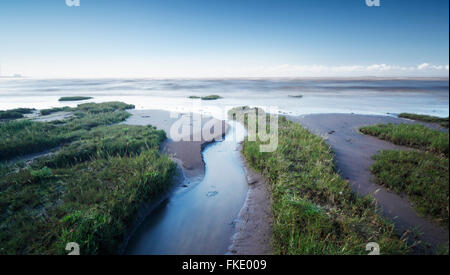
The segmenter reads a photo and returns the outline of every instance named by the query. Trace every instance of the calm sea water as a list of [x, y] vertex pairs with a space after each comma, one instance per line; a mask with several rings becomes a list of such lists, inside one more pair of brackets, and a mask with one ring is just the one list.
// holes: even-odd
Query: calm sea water
[[[58, 102], [59, 97], [79, 95], [95, 97], [91, 102], [101, 102], [115, 100], [135, 104], [137, 109], [160, 109], [172, 111], [198, 111], [219, 117], [223, 116], [224, 109], [242, 105], [266, 107], [275, 106], [283, 113], [298, 115], [316, 113], [349, 113], [390, 115], [405, 112], [420, 113], [439, 116], [449, 116], [449, 80], [327, 80], [245, 79], [199, 80], [167, 79], [163, 80], [145, 79], [39, 79], [0, 79], [0, 110], [22, 107], [45, 108], [63, 106], [74, 106], [80, 102], [64, 103]], [[212, 94], [221, 95], [223, 99], [216, 101], [202, 101], [200, 105], [187, 97], [191, 95], [204, 96]], [[302, 94], [302, 98], [289, 97]]]

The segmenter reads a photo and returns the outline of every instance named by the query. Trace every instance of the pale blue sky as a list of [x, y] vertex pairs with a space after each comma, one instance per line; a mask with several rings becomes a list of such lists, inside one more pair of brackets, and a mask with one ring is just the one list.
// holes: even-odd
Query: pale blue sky
[[169, 76], [205, 77], [232, 76], [357, 76], [363, 75], [448, 76], [449, 44], [449, 0], [381, 0], [381, 7], [367, 7], [364, 0], [150, 0], [81, 0], [81, 7], [67, 7], [64, 0], [1, 0], [0, 5], [0, 60], [4, 74], [20, 73], [31, 76], [44, 77], [161, 77]]

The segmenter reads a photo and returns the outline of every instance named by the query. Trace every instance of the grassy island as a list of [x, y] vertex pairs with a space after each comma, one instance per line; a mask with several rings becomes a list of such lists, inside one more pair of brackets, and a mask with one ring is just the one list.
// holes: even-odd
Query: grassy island
[[222, 98], [221, 96], [215, 95], [210, 95], [208, 96], [201, 97], [197, 96], [189, 96], [190, 99], [194, 99], [209, 100], [217, 100]]
[[92, 99], [93, 97], [77, 96], [73, 96], [71, 97], [62, 97], [58, 100], [61, 102], [68, 101], [80, 101]]

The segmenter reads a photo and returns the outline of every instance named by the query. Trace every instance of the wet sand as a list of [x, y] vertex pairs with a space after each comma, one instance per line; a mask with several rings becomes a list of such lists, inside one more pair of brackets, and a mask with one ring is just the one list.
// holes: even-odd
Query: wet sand
[[[202, 151], [208, 144], [220, 139], [223, 138], [229, 129], [229, 125], [224, 122], [208, 116], [201, 116], [201, 124], [202, 130], [207, 123], [212, 127], [207, 127], [206, 131], [210, 130], [212, 134], [216, 130], [217, 134], [213, 135], [209, 138], [205, 139], [205, 135], [202, 133], [200, 141], [174, 141], [174, 137], [171, 137], [170, 133], [171, 127], [181, 116], [188, 117], [191, 121], [190, 125], [192, 126], [199, 118], [193, 117], [191, 113], [182, 113], [178, 114], [178, 117], [171, 117], [170, 112], [161, 110], [128, 110], [133, 115], [123, 123], [131, 125], [148, 125], [150, 124], [166, 132], [168, 138], [162, 147], [162, 151], [170, 155], [179, 164], [183, 167], [185, 176], [192, 179], [203, 177], [205, 170], [205, 166], [202, 155]], [[189, 140], [193, 140], [194, 133], [191, 128]]]
[[249, 186], [245, 203], [240, 212], [236, 224], [236, 232], [232, 240], [232, 244], [229, 249], [230, 253], [234, 255], [269, 255], [273, 254], [272, 245], [272, 231], [273, 221], [271, 209], [272, 203], [271, 193], [268, 185], [261, 175], [249, 167], [242, 156], [242, 160], [247, 177], [247, 182]]
[[32, 115], [29, 115], [25, 117], [30, 118], [38, 122], [50, 122], [54, 121], [63, 120], [69, 118], [73, 116], [73, 113], [71, 112], [59, 112], [53, 113], [49, 115], [44, 116], [40, 115], [41, 114], [37, 112]]
[[[417, 230], [423, 233], [419, 238], [424, 244], [428, 243], [435, 247], [448, 244], [449, 238], [449, 233], [448, 228], [444, 228], [428, 218], [420, 216], [414, 209], [412, 205], [405, 196], [401, 196], [386, 189], [374, 183], [373, 178], [369, 168], [373, 163], [372, 156], [376, 155], [380, 150], [412, 150], [409, 148], [395, 145], [377, 138], [361, 134], [358, 129], [363, 126], [372, 125], [380, 123], [419, 123], [414, 121], [393, 117], [347, 114], [321, 114], [319, 115], [308, 115], [288, 118], [299, 123], [314, 133], [323, 137], [330, 145], [336, 154], [335, 158], [337, 167], [342, 177], [349, 181], [354, 191], [364, 195], [371, 194], [376, 200], [384, 215], [394, 222], [399, 234], [403, 234], [406, 230]], [[435, 125], [431, 125], [426, 123], [420, 123], [435, 128], [440, 128]]]

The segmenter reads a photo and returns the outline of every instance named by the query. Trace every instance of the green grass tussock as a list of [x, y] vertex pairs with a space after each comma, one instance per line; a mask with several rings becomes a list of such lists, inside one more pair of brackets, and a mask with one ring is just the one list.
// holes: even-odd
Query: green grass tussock
[[[271, 188], [273, 200], [272, 210], [274, 222], [273, 227], [273, 245], [275, 254], [367, 254], [365, 248], [367, 243], [376, 242], [380, 245], [382, 254], [403, 254], [408, 252], [408, 246], [395, 235], [393, 225], [378, 215], [373, 199], [369, 197], [359, 197], [353, 193], [348, 183], [341, 178], [335, 170], [333, 154], [330, 147], [319, 137], [284, 117], [279, 117], [279, 141], [277, 150], [272, 153], [263, 153], [259, 151], [261, 141], [251, 142], [247, 138], [244, 142], [242, 152], [249, 165], [264, 176]], [[249, 108], [235, 108], [230, 113], [244, 112]]]
[[431, 123], [436, 123], [440, 125], [445, 128], [449, 128], [449, 118], [444, 118], [426, 115], [416, 114], [406, 113], [402, 113], [398, 116], [401, 118], [411, 119], [414, 120]]
[[374, 157], [375, 162], [370, 171], [375, 175], [377, 183], [397, 192], [407, 194], [414, 204], [416, 209], [421, 213], [429, 215], [440, 220], [440, 222], [448, 226], [449, 214], [448, 216], [449, 194], [449, 162], [448, 158], [441, 157], [430, 153], [426, 153], [410, 151], [410, 152], [389, 150], [382, 151]]
[[447, 133], [434, 130], [422, 125], [416, 124], [409, 125], [407, 124], [379, 124], [379, 125], [363, 127], [359, 129], [362, 133], [378, 137], [378, 138], [392, 142], [395, 144], [407, 146], [444, 155], [448, 157], [449, 149], [449, 134]]
[[0, 119], [5, 120], [10, 120], [22, 118], [24, 117], [24, 114], [31, 114], [36, 109], [24, 108], [17, 108], [15, 109], [14, 109], [3, 111], [0, 110]]
[[79, 101], [92, 99], [93, 97], [77, 96], [72, 96], [70, 97], [61, 97], [59, 100], [60, 102], [65, 101]]
[[25, 120], [13, 121], [1, 124], [0, 125], [0, 161], [11, 159], [16, 157], [39, 152], [55, 147], [62, 143], [68, 141], [69, 137], [63, 134], [55, 134], [60, 131], [55, 125], [36, 122]]
[[16, 112], [22, 114], [29, 114], [33, 113], [36, 109], [32, 108], [18, 108], [9, 110], [8, 111]]
[[0, 119], [16, 119], [25, 117], [23, 115], [23, 114], [17, 112], [9, 111], [0, 111]]

